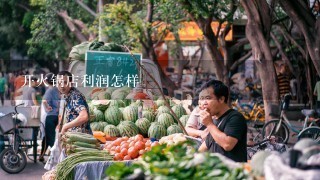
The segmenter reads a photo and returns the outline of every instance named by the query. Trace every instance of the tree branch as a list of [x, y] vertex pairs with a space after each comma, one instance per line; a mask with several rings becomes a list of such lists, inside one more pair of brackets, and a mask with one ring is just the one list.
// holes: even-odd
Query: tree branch
[[289, 59], [285, 53], [279, 41], [278, 40], [275, 36], [273, 32], [270, 32], [271, 37], [275, 43], [277, 47], [278, 48], [283, 60], [285, 61], [289, 68], [292, 74], [294, 75], [294, 70], [291, 63]]
[[289, 40], [290, 40], [291, 43], [295, 45], [303, 56], [304, 57], [306, 56], [305, 52], [306, 53], [304, 50], [297, 41], [293, 38], [292, 37], [288, 32], [284, 31], [282, 27], [280, 26], [276, 26], [278, 27], [277, 30], [279, 30], [283, 35], [283, 36]]
[[230, 70], [230, 71], [234, 71], [238, 66], [244, 62], [252, 55], [252, 51], [250, 51], [245, 55], [241, 57], [241, 58], [237, 60], [231, 65]]
[[66, 24], [70, 30], [77, 38], [80, 42], [88, 41], [87, 40], [87, 39], [82, 33], [74, 24], [72, 21], [72, 19], [68, 16], [67, 11], [61, 11], [57, 13], [60, 17], [62, 17]]
[[245, 45], [249, 43], [249, 40], [246, 38], [241, 38], [243, 39], [239, 39], [236, 44], [235, 44], [230, 48], [231, 52], [234, 52], [239, 51], [240, 48]]
[[88, 12], [95, 17], [97, 17], [97, 14], [92, 10], [84, 3], [83, 4], [82, 0], [76, 0], [77, 5], [78, 4], [84, 9]]
[[29, 9], [26, 5], [19, 3], [16, 4], [16, 5], [22, 8], [23, 9], [25, 9], [28, 13], [30, 11], [30, 7]]

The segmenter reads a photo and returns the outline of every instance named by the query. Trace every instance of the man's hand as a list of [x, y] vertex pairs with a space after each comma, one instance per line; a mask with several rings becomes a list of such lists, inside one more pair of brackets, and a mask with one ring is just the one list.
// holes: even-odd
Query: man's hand
[[200, 135], [201, 139], [205, 139], [207, 136], [209, 132], [209, 131], [206, 127], [206, 129], [202, 131]]
[[209, 127], [207, 126], [213, 124], [212, 116], [211, 115], [208, 111], [208, 109], [204, 109], [206, 110], [201, 110], [199, 116], [200, 114], [200, 122], [207, 127]]

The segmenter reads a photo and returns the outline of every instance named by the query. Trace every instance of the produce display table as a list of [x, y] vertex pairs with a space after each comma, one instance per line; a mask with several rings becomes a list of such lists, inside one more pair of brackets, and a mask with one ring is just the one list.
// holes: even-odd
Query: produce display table
[[74, 180], [96, 179], [104, 179], [106, 176], [105, 172], [108, 167], [115, 162], [122, 162], [127, 164], [125, 165], [131, 165], [133, 161], [131, 160], [129, 161], [96, 161], [80, 163], [74, 168]]

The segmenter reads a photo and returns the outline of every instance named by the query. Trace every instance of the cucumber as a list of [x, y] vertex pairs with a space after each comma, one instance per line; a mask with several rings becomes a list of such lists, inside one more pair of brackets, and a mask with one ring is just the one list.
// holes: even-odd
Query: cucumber
[[83, 142], [74, 142], [73, 144], [80, 147], [89, 148], [93, 148], [98, 149], [101, 147], [96, 144], [90, 144]]
[[86, 137], [73, 134], [74, 135], [70, 135], [69, 138], [69, 140], [73, 142], [82, 142], [90, 144], [94, 144], [98, 143], [98, 140], [93, 137]]

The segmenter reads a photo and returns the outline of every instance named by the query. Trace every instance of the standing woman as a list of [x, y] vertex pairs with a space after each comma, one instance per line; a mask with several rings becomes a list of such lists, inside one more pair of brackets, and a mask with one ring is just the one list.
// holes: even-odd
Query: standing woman
[[59, 105], [60, 103], [60, 94], [58, 88], [53, 86], [55, 79], [54, 74], [50, 73], [46, 75], [45, 80], [47, 86], [48, 84], [48, 88], [45, 93], [43, 99], [43, 104], [45, 108], [45, 110], [47, 114], [45, 121], [45, 137], [43, 138], [42, 145], [41, 154], [39, 158], [39, 161], [44, 161], [43, 155], [44, 155], [49, 145], [51, 148], [54, 144], [55, 140], [55, 129], [58, 124]]

